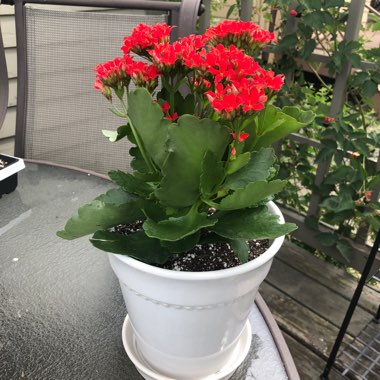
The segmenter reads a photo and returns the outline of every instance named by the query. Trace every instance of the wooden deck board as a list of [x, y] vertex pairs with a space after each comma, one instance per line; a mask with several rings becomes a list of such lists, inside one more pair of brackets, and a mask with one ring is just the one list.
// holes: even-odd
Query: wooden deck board
[[[287, 242], [277, 255], [267, 278], [260, 288], [260, 292], [270, 309], [282, 331], [291, 351], [302, 380], [318, 379], [324, 368], [326, 361], [337, 335], [339, 328], [358, 282], [343, 270], [316, 257], [291, 243]], [[345, 338], [345, 342], [348, 342], [363, 329], [374, 314], [380, 302], [380, 294], [374, 290], [366, 287], [363, 292]], [[331, 372], [330, 380], [339, 380], [344, 378], [337, 373]]]
[[[267, 278], [267, 282], [273, 286], [284, 291], [292, 298], [300, 302], [304, 307], [308, 308], [317, 315], [321, 316], [336, 326], [340, 326], [346, 311], [349, 305], [349, 301], [326, 286], [310, 279], [310, 277], [289, 266], [285, 263], [279, 260], [274, 260], [271, 270]], [[363, 326], [362, 321], [371, 319], [372, 314], [358, 306], [355, 312], [348, 330], [352, 335], [358, 334]]]
[[[287, 263], [290, 266], [305, 274], [315, 281], [324, 285], [348, 300], [350, 300], [355, 290], [357, 284], [355, 280], [353, 280], [352, 276], [345, 272], [341, 269], [322, 260], [310, 254], [301, 248], [287, 241], [286, 240], [283, 247], [276, 257], [277, 259]], [[364, 287], [362, 296], [359, 301], [359, 305], [370, 312], [375, 313], [377, 309], [376, 305], [379, 301], [379, 293], [368, 287]], [[307, 258], [304, 254], [308, 254]]]

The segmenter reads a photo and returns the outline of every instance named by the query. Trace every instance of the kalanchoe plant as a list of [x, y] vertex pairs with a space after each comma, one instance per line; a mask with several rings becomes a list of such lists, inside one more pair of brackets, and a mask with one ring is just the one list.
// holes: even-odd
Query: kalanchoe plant
[[[290, 232], [297, 227], [292, 224], [280, 224], [277, 217], [268, 212], [266, 203], [286, 186], [286, 181], [275, 179], [276, 173], [275, 156], [271, 144], [307, 124], [314, 118], [311, 112], [303, 112], [294, 107], [277, 108], [268, 103], [283, 84], [283, 76], [262, 68], [251, 56], [275, 38], [251, 22], [227, 21], [208, 29], [204, 35], [191, 35], [173, 43], [169, 42], [170, 26], [159, 24], [153, 26], [139, 25], [125, 41], [122, 49], [124, 56], [97, 66], [95, 87], [110, 101], [112, 111], [126, 121], [115, 131], [102, 131], [113, 142], [125, 137], [135, 146], [130, 149], [133, 172], [111, 171], [108, 176], [120, 187], [112, 190], [81, 207], [58, 234], [61, 238], [72, 239], [93, 233], [92, 244], [105, 251], [128, 255], [148, 263], [159, 264], [166, 262], [173, 254], [184, 252], [201, 243], [222, 241], [230, 244], [241, 262], [247, 262], [249, 250], [247, 241], [253, 239], [272, 239]], [[115, 230], [115, 226], [137, 222], [141, 227], [134, 234], [122, 235]]]

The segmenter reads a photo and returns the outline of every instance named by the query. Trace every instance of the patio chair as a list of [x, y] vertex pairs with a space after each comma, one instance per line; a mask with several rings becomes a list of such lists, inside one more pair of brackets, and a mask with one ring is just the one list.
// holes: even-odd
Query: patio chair
[[1, 24], [0, 27], [0, 130], [4, 121], [7, 110], [9, 85], [7, 75], [7, 69], [5, 57], [5, 51], [1, 31]]
[[18, 62], [18, 102], [17, 107], [15, 155], [26, 158], [54, 162], [62, 165], [79, 167], [86, 170], [104, 174], [113, 169], [128, 170], [130, 160], [128, 140], [124, 139], [116, 143], [109, 142], [102, 134], [103, 129], [114, 130], [124, 122], [107, 110], [107, 102], [100, 93], [93, 89], [95, 74], [92, 69], [98, 64], [122, 55], [120, 48], [123, 43], [123, 37], [129, 34], [135, 26], [141, 23], [155, 24], [164, 22], [177, 27], [173, 29], [172, 39], [194, 33], [201, 0], [184, 0], [182, 2], [139, 0], [14, 0], [15, 7]]

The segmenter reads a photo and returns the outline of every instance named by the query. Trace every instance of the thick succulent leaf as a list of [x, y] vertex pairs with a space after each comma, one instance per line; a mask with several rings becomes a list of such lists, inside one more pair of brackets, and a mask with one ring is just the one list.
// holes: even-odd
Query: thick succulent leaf
[[173, 207], [185, 207], [190, 206], [200, 197], [200, 185], [202, 170], [202, 163], [206, 152], [211, 151], [215, 156], [217, 161], [220, 161], [224, 153], [229, 142], [230, 136], [227, 128], [209, 119], [200, 119], [194, 116], [188, 115], [183, 115], [178, 120], [178, 125], [174, 124], [169, 127], [169, 136], [168, 149], [170, 153], [163, 167], [164, 178], [161, 182], [160, 187], [155, 193], [157, 197], [163, 204]]
[[143, 227], [148, 237], [157, 238], [161, 240], [176, 241], [185, 237], [193, 234], [203, 228], [212, 226], [217, 223], [217, 219], [208, 217], [207, 213], [200, 213], [192, 207], [187, 214], [177, 217], [170, 217], [167, 219], [156, 222], [149, 218], [144, 222]]
[[246, 152], [236, 157], [236, 159], [229, 162], [228, 165], [227, 170], [227, 174], [232, 174], [236, 172], [247, 165], [247, 164], [250, 160], [251, 156], [251, 153], [250, 152]]
[[278, 216], [269, 213], [266, 206], [261, 206], [261, 207], [226, 213], [218, 217], [218, 223], [211, 228], [212, 231], [224, 237], [231, 239], [241, 239], [245, 240], [262, 239], [272, 239], [289, 233], [297, 229], [296, 225], [292, 223], [278, 224]]
[[238, 171], [227, 177], [224, 186], [230, 189], [236, 190], [237, 189], [243, 188], [252, 182], [262, 180], [266, 180], [270, 175], [270, 170], [276, 159], [273, 148], [263, 148], [256, 152], [252, 152], [251, 157], [247, 165], [242, 168]]
[[135, 172], [144, 173], [149, 173], [149, 169], [144, 160], [141, 154], [141, 153], [137, 147], [132, 147], [128, 150], [130, 154], [133, 158], [131, 162], [131, 166]]
[[314, 119], [315, 118], [315, 114], [311, 111], [304, 111], [299, 108], [295, 106], [286, 106], [282, 108], [282, 112], [292, 117], [302, 124], [307, 125], [311, 123]]
[[217, 160], [216, 155], [208, 151], [205, 155], [202, 164], [202, 170], [200, 178], [200, 191], [203, 196], [208, 196], [214, 193], [216, 188], [220, 184], [223, 179], [224, 175], [224, 171], [223, 162]]
[[271, 105], [269, 105], [258, 115], [257, 124], [255, 130], [255, 135], [252, 141], [251, 149], [257, 150], [263, 147], [268, 147], [277, 141], [307, 125], [313, 120], [315, 115], [312, 111], [300, 111], [294, 107], [285, 107], [283, 111]]
[[235, 210], [255, 206], [272, 195], [278, 193], [284, 188], [288, 181], [278, 180], [269, 182], [263, 181], [256, 181], [249, 184], [243, 189], [238, 189], [228, 196], [222, 199], [217, 209], [224, 210]]
[[108, 174], [112, 181], [123, 189], [124, 191], [141, 196], [146, 197], [154, 190], [153, 187], [141, 179], [137, 178], [133, 175], [119, 170], [111, 171]]
[[225, 243], [229, 243], [229, 239], [228, 239], [217, 234], [209, 231], [208, 232], [207, 234], [202, 234], [202, 235], [199, 241], [199, 244], [206, 244]]
[[119, 254], [126, 255], [142, 261], [149, 264], [163, 264], [170, 258], [171, 254], [167, 249], [161, 246], [159, 240], [147, 237], [143, 231], [140, 231], [130, 235], [123, 235], [107, 231], [97, 231], [90, 240], [95, 247], [104, 251]]
[[121, 189], [113, 189], [104, 194], [99, 196], [89, 203], [79, 208], [77, 214], [70, 218], [66, 224], [64, 230], [58, 231], [57, 235], [62, 238], [70, 240], [93, 233], [98, 230], [109, 228], [118, 224], [131, 222], [139, 219], [144, 216], [141, 210], [142, 200], [135, 196], [127, 193]]
[[250, 250], [247, 241], [240, 239], [241, 240], [230, 239], [229, 242], [235, 254], [238, 258], [241, 264], [248, 262], [248, 259]]
[[184, 238], [177, 241], [161, 241], [161, 245], [172, 253], [182, 253], [186, 252], [190, 250], [199, 242], [200, 236], [200, 231], [197, 231], [197, 232]]
[[168, 127], [171, 124], [169, 120], [163, 118], [163, 113], [159, 104], [153, 102], [150, 94], [145, 88], [138, 88], [132, 91], [131, 91], [128, 97], [128, 114], [133, 126], [137, 131], [143, 143], [144, 148], [158, 167], [162, 166], [167, 155], [166, 149], [165, 149], [167, 137]]

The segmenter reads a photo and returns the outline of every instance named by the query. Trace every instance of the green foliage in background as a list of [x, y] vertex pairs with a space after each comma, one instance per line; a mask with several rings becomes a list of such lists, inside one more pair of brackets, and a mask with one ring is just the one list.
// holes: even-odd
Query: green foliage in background
[[[348, 18], [348, 2], [341, 0], [306, 0], [302, 1], [280, 0], [266, 0], [263, 9], [254, 8], [256, 12], [266, 12], [266, 18], [271, 20], [276, 13], [280, 15], [281, 22], [276, 31], [278, 35], [278, 43], [270, 50], [275, 54], [274, 69], [286, 74], [286, 83], [277, 98], [277, 106], [295, 105], [313, 111], [317, 116], [312, 124], [302, 129], [299, 133], [321, 143], [321, 148], [297, 143], [289, 139], [283, 140], [280, 158], [280, 177], [290, 179], [291, 184], [280, 194], [279, 199], [285, 204], [305, 214], [313, 191], [321, 196], [319, 215], [305, 219], [310, 228], [318, 230], [319, 222], [325, 222], [334, 227], [334, 233], [319, 233], [318, 238], [325, 246], [335, 246], [345, 258], [349, 259], [351, 248], [346, 237], [351, 237], [359, 230], [365, 237], [366, 231], [364, 226], [369, 225], [374, 232], [380, 228], [380, 206], [375, 196], [380, 180], [380, 175], [375, 166], [380, 147], [380, 125], [378, 116], [373, 112], [373, 96], [377, 93], [380, 82], [380, 48], [365, 49], [365, 39], [347, 42], [343, 40]], [[347, 95], [341, 112], [334, 115], [330, 114], [334, 78], [341, 73], [347, 60], [353, 67], [347, 85]], [[329, 167], [329, 173], [323, 180], [320, 186], [315, 185], [316, 167], [318, 163], [326, 163]], [[325, 68], [311, 56], [317, 47], [329, 59]], [[370, 15], [367, 31], [376, 32], [380, 31], [380, 18]], [[226, 16], [235, 17], [239, 14], [239, 2], [230, 8]], [[373, 63], [371, 67], [363, 67], [362, 62]], [[305, 70], [313, 74], [305, 77]], [[330, 121], [326, 117], [334, 118]]]

